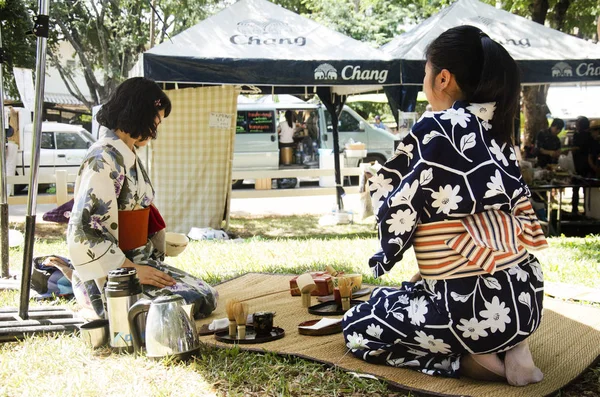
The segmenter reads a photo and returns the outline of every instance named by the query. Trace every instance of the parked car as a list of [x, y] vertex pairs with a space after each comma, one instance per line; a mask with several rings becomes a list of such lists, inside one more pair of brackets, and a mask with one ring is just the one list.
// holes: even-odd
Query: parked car
[[[298, 103], [280, 103], [267, 104], [253, 103], [238, 103], [238, 107], [233, 165], [233, 170], [262, 170], [277, 169], [281, 168], [277, 127], [286, 110], [291, 110], [300, 115], [299, 123], [305, 125], [306, 134], [312, 137], [318, 149], [328, 149], [333, 150], [333, 130], [330, 113], [320, 104]], [[365, 145], [366, 157], [345, 157], [345, 167], [357, 167], [360, 163], [376, 161], [383, 163], [392, 155], [400, 139], [399, 137], [385, 130], [373, 127], [358, 114], [348, 106], [344, 106], [338, 124], [340, 151], [344, 148], [347, 142], [360, 142]], [[234, 181], [234, 186], [239, 185], [244, 181]], [[318, 168], [318, 164], [311, 166]]]
[[[95, 141], [91, 134], [81, 126], [52, 122], [43, 122], [42, 126], [39, 169], [39, 174], [55, 174], [57, 170], [64, 170], [68, 173], [73, 174], [77, 172], [88, 149]], [[33, 124], [27, 124], [20, 132], [19, 147], [16, 170], [17, 175], [29, 175], [31, 160], [31, 152], [33, 136]], [[25, 185], [15, 185], [15, 192], [22, 190]]]

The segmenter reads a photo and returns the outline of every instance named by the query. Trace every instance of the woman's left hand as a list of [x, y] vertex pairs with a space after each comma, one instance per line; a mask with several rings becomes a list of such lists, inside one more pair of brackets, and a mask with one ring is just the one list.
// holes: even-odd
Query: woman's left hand
[[411, 283], [415, 283], [422, 280], [422, 277], [419, 271], [415, 275], [414, 274], [410, 280]]

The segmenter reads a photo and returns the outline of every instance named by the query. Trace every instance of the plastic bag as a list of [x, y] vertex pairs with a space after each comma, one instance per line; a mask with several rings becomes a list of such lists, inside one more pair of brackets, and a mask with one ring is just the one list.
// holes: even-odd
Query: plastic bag
[[358, 219], [363, 220], [369, 217], [374, 215], [372, 202], [370, 194], [368, 181], [376, 172], [370, 164], [361, 164], [362, 173], [359, 178], [360, 207], [358, 213]]
[[576, 171], [572, 152], [568, 152], [568, 154], [567, 155], [561, 154], [558, 159], [558, 163], [559, 167], [566, 171], [567, 171], [571, 174], [576, 174]]
[[189, 232], [187, 236], [192, 240], [229, 240], [229, 236], [226, 232], [222, 230], [218, 230], [210, 228], [204, 228], [192, 227]]
[[297, 184], [297, 178], [282, 178], [278, 180], [278, 188], [282, 189], [295, 188]]

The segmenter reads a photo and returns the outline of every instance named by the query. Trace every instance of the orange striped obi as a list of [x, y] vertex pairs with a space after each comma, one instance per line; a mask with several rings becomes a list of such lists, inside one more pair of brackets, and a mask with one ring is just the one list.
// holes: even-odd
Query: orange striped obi
[[490, 210], [459, 219], [420, 224], [415, 232], [413, 245], [422, 278], [439, 279], [457, 278], [483, 274], [492, 274], [496, 271], [505, 269], [517, 264], [528, 256], [527, 249], [538, 250], [548, 246], [541, 227], [528, 199], [523, 197], [510, 214], [497, 210]]

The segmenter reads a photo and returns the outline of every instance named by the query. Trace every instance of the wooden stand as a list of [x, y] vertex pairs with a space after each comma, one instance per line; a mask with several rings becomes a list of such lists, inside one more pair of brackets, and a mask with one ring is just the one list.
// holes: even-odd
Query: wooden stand
[[270, 190], [272, 187], [272, 183], [271, 178], [262, 178], [260, 179], [256, 179], [255, 182], [255, 189], [258, 190]]
[[310, 273], [306, 273], [299, 276], [296, 280], [297, 284], [302, 296], [302, 307], [307, 308], [311, 306], [311, 295], [312, 291], [316, 289], [317, 287]]
[[350, 309], [350, 298], [348, 297], [343, 297], [341, 298], [342, 310], [345, 311], [346, 311]]
[[303, 291], [302, 296], [302, 307], [307, 308], [311, 306], [311, 294], [310, 292], [304, 293]]
[[238, 339], [245, 339], [246, 337], [246, 325], [238, 325], [237, 328], [237, 335]]

